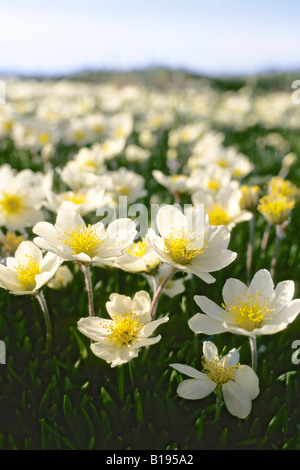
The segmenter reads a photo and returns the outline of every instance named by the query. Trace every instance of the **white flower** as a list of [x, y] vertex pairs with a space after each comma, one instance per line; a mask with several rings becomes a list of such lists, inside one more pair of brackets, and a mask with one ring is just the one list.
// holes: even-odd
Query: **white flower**
[[115, 261], [113, 264], [123, 270], [136, 273], [141, 272], [147, 273], [153, 271], [160, 263], [160, 259], [156, 251], [152, 247], [145, 239], [142, 240], [134, 243], [128, 247], [120, 258]]
[[191, 193], [197, 192], [201, 187], [201, 190], [213, 195], [217, 194], [222, 188], [228, 186], [231, 180], [231, 175], [230, 171], [215, 164], [210, 164], [203, 168], [196, 168], [191, 171], [188, 183], [189, 189]]
[[134, 144], [131, 144], [126, 147], [125, 154], [127, 161], [131, 163], [135, 163], [147, 161], [150, 157], [151, 153], [149, 149], [145, 149], [141, 147]]
[[1, 287], [17, 295], [24, 295], [35, 294], [41, 289], [43, 285], [47, 284], [54, 275], [57, 270], [62, 263], [62, 259], [52, 253], [48, 253], [43, 257], [41, 250], [36, 245], [30, 241], [24, 241], [19, 246], [15, 253], [15, 257], [10, 257], [6, 258], [6, 266], [0, 265], [0, 283]]
[[124, 218], [118, 219], [109, 224], [106, 231], [103, 224], [100, 222], [93, 225], [86, 225], [80, 214], [74, 211], [66, 210], [61, 209], [58, 213], [55, 225], [47, 222], [40, 222], [33, 227], [33, 233], [39, 236], [34, 239], [34, 243], [41, 248], [53, 252], [65, 260], [70, 260], [88, 264], [98, 262], [102, 263], [107, 259], [111, 260], [120, 256], [121, 252], [132, 244], [136, 234], [136, 227], [134, 222], [130, 219]]
[[0, 226], [3, 226], [10, 230], [17, 230], [21, 231], [27, 227], [32, 227], [35, 223], [44, 218], [44, 214], [40, 209], [41, 204], [45, 196], [45, 191], [49, 184], [48, 175], [46, 178], [40, 173], [34, 173], [29, 169], [18, 172], [18, 173], [7, 164], [0, 167]]
[[51, 191], [48, 192], [47, 197], [47, 201], [43, 203], [45, 207], [49, 210], [56, 213], [61, 209], [67, 209], [78, 212], [82, 217], [92, 212], [94, 212], [100, 207], [104, 206], [105, 198], [104, 200], [105, 195], [104, 190], [93, 188], [88, 188], [80, 191], [67, 191], [57, 194]]
[[204, 296], [194, 296], [195, 301], [206, 314], [198, 313], [189, 320], [189, 327], [196, 333], [203, 333], [208, 335], [229, 332], [255, 338], [256, 336], [272, 334], [276, 333], [286, 328], [289, 324], [295, 320], [300, 311], [300, 299], [292, 300], [294, 293], [294, 281], [280, 281], [275, 289], [270, 273], [266, 270], [262, 269], [255, 274], [249, 286], [249, 287], [237, 279], [232, 278], [227, 280], [223, 288], [223, 296], [224, 302], [221, 308], [216, 304]]
[[91, 349], [95, 355], [103, 359], [113, 367], [121, 365], [138, 356], [139, 351], [141, 347], [148, 346], [156, 343], [161, 339], [160, 335], [154, 337], [150, 337], [159, 325], [168, 321], [168, 316], [152, 321], [151, 320], [150, 312], [151, 300], [149, 294], [145, 291], [141, 291], [136, 293], [133, 299], [127, 296], [116, 294], [110, 294], [110, 301], [106, 303], [107, 312], [112, 319], [106, 319], [95, 317], [81, 318], [78, 323], [78, 329], [86, 336], [96, 342], [91, 344]]
[[110, 191], [117, 196], [126, 196], [128, 204], [130, 204], [134, 202], [138, 199], [142, 198], [147, 195], [147, 191], [144, 186], [145, 184], [145, 180], [143, 176], [136, 173], [124, 167], [122, 167], [117, 170], [113, 171], [107, 173], [101, 177], [101, 183], [106, 190], [106, 191]]
[[177, 389], [178, 395], [183, 398], [192, 400], [196, 400], [204, 398], [217, 389], [217, 387], [221, 388], [225, 404], [228, 410], [232, 415], [242, 419], [246, 418], [250, 413], [252, 406], [252, 400], [258, 396], [259, 392], [259, 383], [257, 375], [251, 367], [239, 364], [239, 350], [233, 349], [225, 356], [220, 358], [216, 346], [210, 341], [203, 342], [203, 373], [192, 367], [181, 364], [169, 364], [176, 370], [192, 378], [182, 381], [179, 385]]
[[189, 183], [189, 178], [187, 175], [181, 174], [167, 175], [163, 174], [160, 170], [152, 170], [152, 174], [156, 181], [163, 186], [173, 192], [181, 194], [188, 193], [190, 192]]
[[150, 228], [148, 232], [148, 240], [156, 251], [162, 261], [181, 271], [195, 274], [206, 282], [211, 283], [216, 280], [209, 272], [219, 270], [231, 263], [236, 257], [237, 254], [227, 249], [230, 238], [230, 233], [227, 227], [223, 226], [211, 226], [208, 221], [208, 216], [199, 209], [190, 211], [185, 215], [177, 208], [173, 206], [168, 205], [160, 208], [157, 215], [156, 224], [161, 236], [157, 235], [154, 230]]
[[48, 285], [49, 288], [56, 289], [58, 290], [65, 287], [70, 283], [71, 283], [73, 279], [73, 275], [71, 271], [67, 265], [63, 265], [59, 267], [54, 276], [49, 282]]
[[226, 225], [230, 230], [238, 223], [250, 220], [253, 216], [251, 212], [242, 209], [240, 205], [240, 201], [242, 197], [242, 192], [237, 181], [232, 181], [226, 186], [222, 187], [218, 193], [213, 196], [201, 190], [195, 192], [192, 196], [192, 200], [193, 204], [204, 204], [205, 210], [209, 217], [209, 221], [211, 225]]

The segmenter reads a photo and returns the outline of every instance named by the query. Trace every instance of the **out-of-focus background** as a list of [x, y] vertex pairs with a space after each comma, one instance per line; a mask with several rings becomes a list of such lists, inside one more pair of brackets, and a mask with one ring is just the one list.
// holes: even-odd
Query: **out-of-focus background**
[[300, 2], [296, 0], [254, 0], [246, 2], [239, 0], [215, 0], [211, 1], [193, 0], [88, 0], [54, 0], [47, 2], [12, 0], [1, 4], [0, 55], [0, 74], [45, 75], [67, 74], [87, 70], [112, 70], [116, 71], [159, 66], [182, 69], [205, 75], [241, 75], [300, 70], [299, 30]]

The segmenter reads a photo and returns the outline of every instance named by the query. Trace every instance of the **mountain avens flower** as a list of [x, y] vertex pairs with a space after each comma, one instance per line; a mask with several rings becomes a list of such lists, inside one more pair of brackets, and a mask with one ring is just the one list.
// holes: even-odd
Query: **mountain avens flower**
[[154, 331], [159, 325], [168, 321], [168, 316], [152, 321], [149, 312], [150, 312], [151, 300], [149, 294], [145, 291], [141, 291], [136, 293], [132, 299], [127, 296], [116, 294], [111, 294], [109, 302], [106, 303], [106, 308], [110, 318], [106, 319], [98, 317], [93, 317], [81, 318], [78, 323], [78, 328], [80, 332], [94, 341], [91, 345], [91, 349], [94, 354], [109, 363], [113, 367], [121, 365], [138, 356], [141, 347], [148, 346], [157, 343], [161, 338], [161, 336], [151, 337]]
[[259, 201], [257, 209], [271, 225], [280, 225], [288, 220], [293, 209], [295, 205], [295, 201], [294, 200], [280, 194], [270, 194], [262, 197]]
[[14, 294], [19, 295], [33, 295], [39, 291], [42, 287], [50, 281], [63, 261], [56, 255], [52, 253], [48, 253], [43, 257], [41, 250], [36, 245], [30, 241], [24, 241], [18, 246], [14, 257], [6, 257], [6, 266], [0, 264], [0, 286]]
[[162, 207], [158, 212], [156, 221], [160, 236], [156, 234], [153, 229], [149, 229], [147, 238], [162, 261], [168, 264], [176, 270], [195, 274], [206, 282], [211, 283], [216, 280], [209, 272], [219, 270], [231, 263], [236, 257], [237, 254], [227, 249], [230, 238], [230, 232], [228, 228], [224, 226], [210, 226], [207, 214], [204, 214], [201, 209], [197, 210], [191, 210], [185, 215], [177, 208], [170, 205]]
[[253, 338], [262, 335], [267, 335], [276, 333], [286, 328], [289, 324], [295, 320], [300, 311], [300, 299], [296, 299], [292, 300], [294, 293], [294, 282], [290, 280], [279, 282], [275, 289], [270, 273], [266, 269], [256, 272], [248, 288], [243, 282], [232, 278], [227, 280], [223, 288], [223, 304], [219, 306], [205, 296], [195, 296], [194, 300], [204, 313], [198, 313], [191, 318], [188, 323], [190, 328], [196, 333], [201, 333], [210, 335], [226, 332], [243, 335]]
[[68, 260], [91, 264], [97, 262], [102, 263], [107, 259], [112, 259], [120, 256], [121, 251], [129, 247], [133, 242], [136, 232], [136, 227], [134, 222], [130, 219], [125, 218], [115, 220], [105, 229], [104, 225], [100, 222], [93, 225], [86, 225], [79, 213], [72, 211], [63, 209], [58, 211], [56, 222], [54, 226], [47, 222], [40, 222], [33, 227], [33, 233], [39, 236], [34, 239], [34, 243], [41, 248], [53, 252], [65, 260]]
[[256, 374], [250, 366], [239, 364], [239, 353], [236, 349], [232, 349], [225, 357], [219, 357], [215, 344], [206, 340], [203, 344], [202, 372], [190, 366], [175, 363], [169, 365], [181, 373], [187, 375], [191, 379], [184, 380], [178, 385], [177, 392], [180, 397], [191, 400], [196, 400], [204, 398], [214, 391], [218, 397], [222, 393], [226, 407], [232, 415], [242, 419], [246, 418], [251, 413], [252, 404], [252, 400], [258, 396], [259, 392], [259, 382]]

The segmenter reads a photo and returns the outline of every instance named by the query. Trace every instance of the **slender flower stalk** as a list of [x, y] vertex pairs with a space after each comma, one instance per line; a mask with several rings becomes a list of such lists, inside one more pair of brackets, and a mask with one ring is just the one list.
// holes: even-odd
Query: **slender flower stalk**
[[44, 295], [42, 291], [38, 291], [35, 296], [37, 299], [39, 303], [44, 316], [45, 323], [46, 329], [46, 351], [47, 355], [50, 352], [52, 340], [52, 331], [50, 317], [46, 301]]
[[172, 267], [169, 272], [166, 275], [154, 293], [150, 309], [150, 314], [152, 319], [154, 319], [156, 314], [157, 306], [159, 298], [163, 290], [176, 271], [176, 269]]
[[247, 281], [248, 285], [251, 279], [251, 272], [253, 253], [254, 240], [255, 224], [255, 220], [254, 215], [249, 221], [249, 240], [247, 252], [246, 271], [247, 269]]
[[251, 353], [252, 369], [256, 372], [257, 368], [257, 345], [256, 338], [254, 337], [249, 337], [249, 341], [250, 345]]
[[282, 225], [276, 225], [276, 235], [275, 246], [273, 256], [271, 261], [270, 272], [271, 276], [274, 277], [275, 269], [277, 262], [279, 249], [282, 241], [284, 237], [284, 233], [283, 230]]
[[263, 235], [261, 246], [262, 255], [264, 255], [266, 250], [270, 234], [271, 226], [271, 225], [268, 221]]
[[216, 397], [216, 401], [215, 418], [215, 422], [218, 422], [220, 418], [221, 409], [223, 400], [222, 399], [222, 387], [219, 385], [218, 385], [214, 392]]
[[89, 265], [84, 263], [80, 263], [80, 266], [84, 275], [86, 287], [88, 294], [88, 296], [89, 316], [92, 317], [94, 316], [94, 310], [93, 291], [91, 277], [90, 267]]
[[151, 284], [152, 285], [154, 296], [156, 292], [158, 287], [158, 277], [154, 275], [146, 275], [146, 277], [150, 285]]

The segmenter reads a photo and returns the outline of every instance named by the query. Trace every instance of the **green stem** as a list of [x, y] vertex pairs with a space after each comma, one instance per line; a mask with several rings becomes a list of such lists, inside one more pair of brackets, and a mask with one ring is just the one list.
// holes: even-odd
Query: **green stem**
[[47, 354], [49, 353], [51, 348], [52, 338], [51, 323], [49, 313], [44, 295], [42, 291], [41, 291], [36, 294], [36, 297], [39, 303], [44, 316], [46, 329], [46, 350]]
[[153, 297], [152, 303], [150, 308], [150, 312], [151, 318], [155, 318], [158, 301], [161, 294], [164, 288], [176, 271], [176, 269], [175, 268], [171, 268], [169, 272], [165, 277], [161, 283], [156, 290]]
[[273, 256], [271, 261], [270, 272], [272, 278], [274, 277], [275, 269], [277, 261], [278, 255], [279, 250], [281, 242], [283, 238], [283, 235], [281, 226], [276, 225], [276, 238], [274, 251]]
[[266, 250], [269, 238], [271, 228], [271, 224], [268, 222], [264, 233], [261, 245], [262, 254], [264, 255]]
[[251, 270], [252, 264], [253, 250], [254, 240], [255, 222], [254, 214], [253, 216], [249, 222], [249, 240], [247, 252], [247, 260], [246, 264], [247, 276], [247, 281], [249, 285], [251, 278]]
[[85, 281], [86, 287], [88, 294], [88, 302], [89, 312], [89, 316], [92, 317], [94, 316], [94, 309], [93, 292], [91, 279], [90, 266], [87, 264], [81, 264], [81, 268], [84, 274]]
[[250, 337], [249, 338], [250, 347], [251, 351], [251, 355], [252, 367], [255, 372], [256, 372], [257, 368], [257, 349], [256, 338]]
[[221, 408], [222, 404], [222, 390], [221, 388], [217, 388], [220, 386], [217, 386], [216, 391], [215, 389], [216, 401], [215, 418], [215, 422], [219, 421], [220, 417]]
[[131, 361], [129, 361], [128, 364], [129, 372], [130, 380], [132, 388], [134, 388], [133, 372], [132, 369]]

